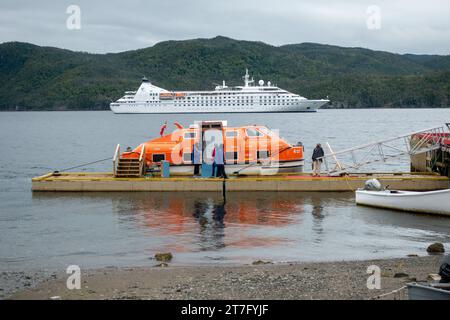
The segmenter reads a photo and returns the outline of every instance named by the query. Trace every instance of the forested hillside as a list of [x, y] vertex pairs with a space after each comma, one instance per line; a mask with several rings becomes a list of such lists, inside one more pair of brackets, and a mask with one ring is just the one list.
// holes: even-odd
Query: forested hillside
[[188, 90], [211, 89], [224, 79], [230, 85], [241, 85], [243, 73], [247, 67], [256, 80], [263, 79], [295, 93], [311, 98], [329, 98], [332, 102], [328, 107], [348, 108], [401, 107], [450, 107], [450, 56], [395, 54], [359, 48], [347, 48], [309, 43], [281, 46], [277, 47], [260, 42], [240, 41], [222, 37], [210, 39], [198, 39], [182, 41], [165, 41], [148, 48], [112, 54], [92, 54], [47, 47], [42, 47], [26, 43], [12, 42], [0, 44], [0, 110], [45, 110], [106, 109], [111, 101], [118, 99], [127, 90], [135, 90], [144, 75], [157, 85], [170, 90]]

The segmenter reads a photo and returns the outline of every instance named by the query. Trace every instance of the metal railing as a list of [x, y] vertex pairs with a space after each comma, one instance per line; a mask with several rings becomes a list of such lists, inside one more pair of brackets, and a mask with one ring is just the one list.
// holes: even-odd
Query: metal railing
[[327, 142], [329, 152], [322, 157], [328, 175], [339, 175], [355, 171], [368, 164], [379, 162], [385, 162], [391, 159], [406, 155], [414, 155], [440, 149], [442, 140], [447, 133], [442, 125], [441, 126], [410, 133], [383, 140], [354, 147], [337, 152], [333, 151]]

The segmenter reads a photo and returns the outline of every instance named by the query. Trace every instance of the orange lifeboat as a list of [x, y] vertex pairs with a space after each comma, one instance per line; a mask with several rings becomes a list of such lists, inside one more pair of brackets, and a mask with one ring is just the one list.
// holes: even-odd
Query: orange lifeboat
[[160, 96], [160, 100], [170, 100], [174, 99], [174, 94], [170, 92], [161, 92], [159, 96]]
[[203, 151], [202, 156], [202, 162], [211, 164], [213, 160], [212, 153], [217, 144], [223, 144], [225, 159], [225, 169], [227, 174], [239, 174], [254, 175], [275, 174], [281, 172], [302, 172], [304, 164], [304, 152], [302, 144], [292, 145], [280, 138], [277, 133], [262, 125], [253, 125], [238, 127], [228, 127], [226, 121], [200, 121], [186, 129], [178, 124], [176, 130], [170, 133], [143, 143], [133, 150], [122, 153], [121, 158], [138, 158], [144, 145], [145, 161], [147, 168], [158, 167], [163, 160], [170, 162], [170, 174], [193, 174], [194, 167], [192, 161], [193, 144], [199, 142]]
[[175, 98], [179, 99], [184, 98], [186, 97], [186, 93], [180, 92], [176, 92], [175, 94]]

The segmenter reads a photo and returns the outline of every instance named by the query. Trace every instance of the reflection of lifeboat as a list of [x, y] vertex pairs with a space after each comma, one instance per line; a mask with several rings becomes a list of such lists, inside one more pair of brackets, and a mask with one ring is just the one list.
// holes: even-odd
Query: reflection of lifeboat
[[299, 144], [294, 146], [281, 139], [277, 133], [261, 125], [254, 125], [239, 127], [228, 127], [226, 121], [200, 121], [186, 129], [176, 123], [178, 129], [171, 133], [143, 143], [133, 150], [122, 154], [120, 158], [139, 158], [144, 145], [145, 161], [147, 167], [157, 167], [163, 159], [169, 162], [171, 174], [193, 174], [192, 153], [194, 142], [200, 142], [203, 151], [202, 162], [207, 163], [212, 163], [212, 155], [215, 145], [224, 143], [226, 171], [228, 174], [235, 173], [254, 175], [265, 174], [274, 174], [278, 172], [302, 172], [304, 163], [303, 158], [303, 146]]
[[[224, 218], [227, 224], [249, 225], [256, 226], [281, 226], [288, 225], [292, 222], [296, 215], [304, 212], [304, 199], [293, 193], [269, 194], [264, 192], [263, 197], [255, 195], [241, 195], [237, 193], [230, 194], [225, 205], [222, 198], [217, 194], [213, 193], [206, 196], [202, 193], [195, 193], [189, 192], [189, 194], [177, 193], [154, 193], [150, 196], [137, 195], [133, 201], [144, 219], [143, 223], [146, 227], [158, 229], [167, 234], [189, 233], [197, 226], [193, 222], [193, 217], [197, 219], [201, 216], [213, 219], [212, 212], [215, 206], [224, 206], [226, 214]], [[115, 205], [116, 211], [131, 213], [127, 203], [119, 199]]]

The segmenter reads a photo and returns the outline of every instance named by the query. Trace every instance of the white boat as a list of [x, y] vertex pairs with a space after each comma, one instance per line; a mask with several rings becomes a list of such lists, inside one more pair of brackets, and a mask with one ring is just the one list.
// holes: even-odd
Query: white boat
[[304, 112], [316, 112], [318, 108], [328, 103], [327, 99], [310, 100], [297, 94], [292, 93], [273, 85], [268, 81], [266, 85], [263, 80], [259, 80], [258, 85], [253, 85], [254, 81], [247, 72], [244, 77], [244, 86], [227, 87], [224, 80], [222, 85], [217, 86], [211, 91], [171, 91], [155, 86], [145, 76], [137, 91], [127, 91], [123, 97], [110, 104], [110, 109], [115, 113], [148, 113], [157, 114], [174, 113], [178, 114], [183, 113], [257, 113]]
[[356, 204], [384, 208], [397, 210], [426, 213], [446, 215], [450, 216], [450, 189], [422, 192], [403, 191], [395, 190], [387, 190], [375, 191], [359, 189], [356, 192]]
[[407, 283], [408, 291], [408, 296], [409, 300], [450, 300], [450, 283]]

